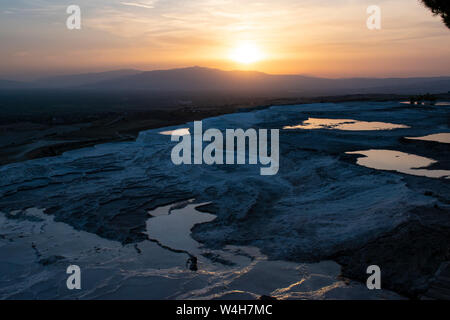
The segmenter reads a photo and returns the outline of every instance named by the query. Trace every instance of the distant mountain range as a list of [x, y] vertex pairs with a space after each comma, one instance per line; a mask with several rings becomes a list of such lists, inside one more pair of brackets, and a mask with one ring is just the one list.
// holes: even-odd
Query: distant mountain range
[[43, 78], [35, 82], [38, 86], [43, 87], [63, 88], [72, 87], [77, 87], [84, 86], [120, 78], [135, 75], [142, 73], [142, 71], [130, 69], [126, 69], [124, 70], [119, 70], [106, 72], [81, 74], [71, 75], [58, 76]]
[[0, 79], [0, 89], [19, 89], [28, 88], [30, 87], [30, 83], [21, 82], [17, 81], [4, 80]]
[[128, 70], [121, 70], [106, 72], [48, 77], [32, 82], [20, 82], [4, 80], [0, 80], [0, 89], [28, 89], [32, 88], [49, 89], [121, 90], [140, 90], [162, 92], [202, 92], [209, 91], [232, 92], [297, 95], [342, 94], [396, 93], [401, 94], [435, 93], [450, 92], [450, 77], [393, 78], [352, 78], [332, 79], [295, 75], [274, 75], [253, 71], [224, 71], [215, 69], [196, 67], [178, 69], [150, 71]]

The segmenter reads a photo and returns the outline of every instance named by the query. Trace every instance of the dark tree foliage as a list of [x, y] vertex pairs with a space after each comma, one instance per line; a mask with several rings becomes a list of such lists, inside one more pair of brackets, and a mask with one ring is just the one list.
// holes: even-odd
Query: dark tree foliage
[[449, 29], [450, 27], [450, 0], [422, 0], [422, 1], [426, 6], [430, 8], [434, 15], [440, 15], [443, 21]]

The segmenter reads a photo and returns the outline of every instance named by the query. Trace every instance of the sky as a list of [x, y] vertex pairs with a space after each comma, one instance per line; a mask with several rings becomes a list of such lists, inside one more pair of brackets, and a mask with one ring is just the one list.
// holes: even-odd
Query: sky
[[[273, 74], [300, 74], [334, 78], [345, 77], [402, 77], [450, 75], [450, 30], [417, 0], [258, 0], [69, 0], [0, 0], [0, 79], [23, 79], [58, 74], [93, 72], [130, 68], [142, 70], [169, 69], [196, 65], [227, 70], [256, 70]], [[81, 30], [69, 30], [66, 26], [67, 15], [66, 10], [69, 5], [78, 5], [81, 9]], [[381, 8], [381, 30], [369, 30], [366, 24], [369, 15], [366, 11], [371, 4]]]

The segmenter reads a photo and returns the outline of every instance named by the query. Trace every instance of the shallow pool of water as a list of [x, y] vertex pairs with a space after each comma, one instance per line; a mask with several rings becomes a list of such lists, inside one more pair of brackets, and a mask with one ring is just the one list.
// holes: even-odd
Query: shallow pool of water
[[406, 137], [406, 139], [417, 140], [426, 141], [430, 141], [442, 143], [450, 143], [450, 133], [440, 133], [438, 134], [434, 134], [421, 137]]
[[196, 256], [202, 253], [200, 249], [201, 245], [191, 237], [191, 229], [198, 224], [210, 222], [214, 220], [216, 216], [196, 210], [197, 207], [208, 204], [209, 203], [197, 204], [191, 204], [192, 200], [186, 206], [178, 209], [171, 206], [162, 207], [149, 212], [150, 217], [146, 224], [147, 228], [147, 232], [146, 232], [150, 239], [157, 240], [161, 245], [166, 246], [172, 249], [184, 251]]
[[285, 126], [283, 129], [289, 130], [296, 129], [312, 130], [313, 129], [329, 129], [349, 131], [363, 131], [384, 130], [388, 130], [406, 128], [410, 128], [405, 125], [382, 122], [370, 121], [362, 121], [350, 119], [337, 119], [315, 118], [310, 118], [299, 125], [289, 126]]
[[358, 158], [357, 163], [362, 166], [375, 169], [381, 170], [396, 171], [402, 173], [419, 176], [423, 176], [433, 178], [450, 178], [450, 170], [429, 170], [425, 168], [437, 162], [435, 160], [411, 154], [390, 150], [366, 150], [364, 151], [346, 152], [346, 154], [351, 154], [362, 155], [363, 157]]
[[182, 128], [180, 129], [179, 129], [167, 131], [160, 132], [161, 135], [168, 135], [173, 136], [171, 135], [178, 136], [183, 136], [191, 134], [189, 128]]

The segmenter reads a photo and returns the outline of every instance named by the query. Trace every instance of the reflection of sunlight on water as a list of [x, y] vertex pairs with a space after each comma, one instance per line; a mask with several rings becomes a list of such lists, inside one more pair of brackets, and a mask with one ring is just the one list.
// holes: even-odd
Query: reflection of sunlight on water
[[190, 133], [189, 128], [182, 128], [180, 129], [168, 131], [160, 132], [161, 135], [167, 135], [182, 136], [189, 135]]
[[435, 160], [411, 154], [390, 150], [367, 150], [365, 151], [346, 152], [346, 154], [353, 154], [366, 156], [358, 158], [357, 163], [360, 165], [379, 170], [384, 170], [395, 171], [412, 175], [429, 177], [432, 178], [440, 178], [444, 177], [449, 178], [450, 174], [450, 170], [437, 170], [417, 169], [429, 166], [437, 162]]
[[307, 130], [316, 129], [334, 129], [348, 131], [361, 131], [384, 130], [388, 130], [404, 128], [411, 128], [405, 125], [388, 123], [382, 122], [373, 122], [361, 121], [350, 119], [329, 119], [313, 118], [309, 118], [300, 125], [290, 126], [286, 126], [282, 129], [303, 129]]
[[429, 141], [444, 143], [450, 143], [450, 133], [441, 133], [437, 134], [434, 134], [421, 137], [406, 137], [406, 139], [414, 140]]

